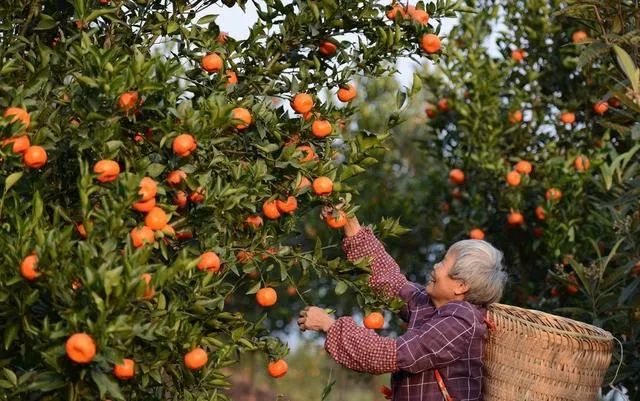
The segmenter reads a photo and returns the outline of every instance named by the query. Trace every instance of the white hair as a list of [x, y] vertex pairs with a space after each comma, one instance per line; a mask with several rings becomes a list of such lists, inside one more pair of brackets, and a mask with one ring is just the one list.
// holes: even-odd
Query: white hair
[[499, 301], [502, 296], [507, 279], [507, 275], [502, 264], [503, 253], [484, 240], [462, 240], [453, 244], [447, 252], [456, 258], [449, 275], [453, 278], [461, 280], [469, 286], [469, 290], [465, 295], [465, 300], [471, 303], [479, 305], [487, 305]]

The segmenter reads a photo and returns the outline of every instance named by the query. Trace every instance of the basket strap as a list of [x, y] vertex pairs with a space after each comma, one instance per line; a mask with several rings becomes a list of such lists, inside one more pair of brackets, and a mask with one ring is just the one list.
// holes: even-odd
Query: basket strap
[[497, 327], [496, 326], [492, 319], [487, 314], [484, 319], [484, 322], [489, 330], [491, 331], [495, 331]]
[[454, 401], [448, 391], [441, 375], [438, 369], [434, 369], [434, 373], [435, 379], [440, 389], [442, 394], [445, 401]]

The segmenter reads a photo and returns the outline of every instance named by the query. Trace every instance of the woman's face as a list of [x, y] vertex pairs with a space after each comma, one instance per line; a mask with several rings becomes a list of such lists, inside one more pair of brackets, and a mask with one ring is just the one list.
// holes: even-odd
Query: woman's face
[[431, 274], [431, 278], [426, 287], [426, 291], [430, 296], [435, 306], [439, 307], [451, 301], [464, 299], [464, 294], [468, 288], [465, 283], [460, 280], [451, 278], [449, 274], [455, 262], [455, 255], [448, 252], [442, 260], [434, 265], [434, 268]]

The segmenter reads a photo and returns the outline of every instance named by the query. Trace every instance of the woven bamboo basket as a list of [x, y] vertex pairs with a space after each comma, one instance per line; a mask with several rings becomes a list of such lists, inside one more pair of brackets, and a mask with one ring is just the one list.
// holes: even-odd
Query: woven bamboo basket
[[485, 374], [483, 389], [484, 401], [595, 401], [606, 371], [610, 365], [613, 349], [613, 336], [608, 332], [592, 325], [534, 310], [525, 309], [503, 304], [491, 304], [488, 309], [488, 317], [495, 325], [495, 330], [490, 330], [486, 343], [484, 360]]

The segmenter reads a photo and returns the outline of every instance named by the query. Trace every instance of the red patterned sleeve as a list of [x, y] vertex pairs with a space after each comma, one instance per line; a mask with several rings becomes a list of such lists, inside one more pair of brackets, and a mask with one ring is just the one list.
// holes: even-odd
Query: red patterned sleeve
[[372, 272], [369, 281], [369, 286], [375, 291], [379, 292], [387, 297], [394, 297], [398, 296], [400, 291], [408, 282], [405, 276], [401, 273], [398, 265], [395, 261], [385, 250], [384, 246], [375, 236], [370, 227], [362, 227], [355, 236], [347, 237], [343, 238], [343, 249], [348, 260], [353, 262], [364, 257], [368, 257], [372, 258], [371, 266]]
[[334, 322], [328, 331], [324, 347], [334, 360], [340, 364], [352, 370], [374, 374], [380, 374], [393, 372], [397, 371], [396, 358], [396, 340], [379, 336], [372, 330], [357, 325], [351, 317], [341, 317]]

